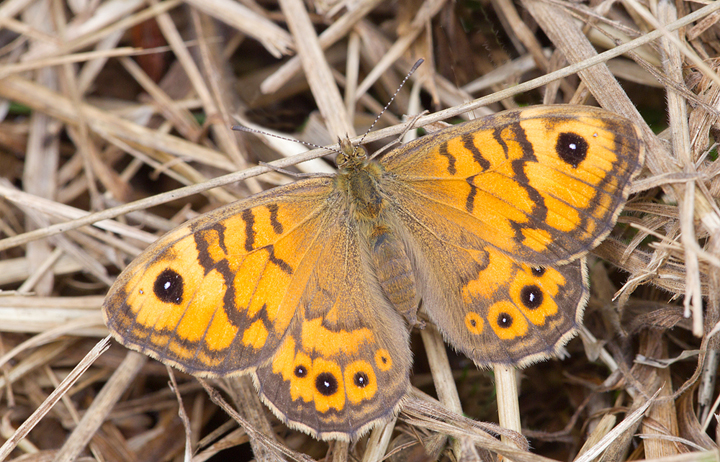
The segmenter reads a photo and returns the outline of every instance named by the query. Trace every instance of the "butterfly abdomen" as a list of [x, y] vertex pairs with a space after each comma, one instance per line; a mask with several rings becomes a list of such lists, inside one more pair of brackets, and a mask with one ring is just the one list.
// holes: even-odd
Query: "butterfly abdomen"
[[356, 225], [358, 232], [366, 238], [374, 273], [377, 277], [383, 293], [399, 313], [403, 315], [411, 325], [415, 325], [418, 299], [415, 279], [410, 260], [403, 244], [391, 228], [385, 225], [387, 218], [385, 208], [387, 204], [387, 196], [381, 189], [381, 185], [384, 168], [376, 162], [370, 161], [357, 164], [341, 172], [337, 179], [338, 189], [346, 194], [352, 211], [352, 220]]
[[398, 238], [387, 226], [378, 225], [372, 232], [370, 236], [370, 252], [372, 256], [374, 271], [384, 294], [400, 314], [402, 314], [411, 326], [415, 324], [418, 302], [416, 282], [412, 267], [404, 246]]

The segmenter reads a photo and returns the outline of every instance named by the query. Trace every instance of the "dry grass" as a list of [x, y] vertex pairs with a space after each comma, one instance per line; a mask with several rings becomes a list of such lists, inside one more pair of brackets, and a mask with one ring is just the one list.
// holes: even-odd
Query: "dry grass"
[[[0, 208], [0, 358], [2, 460], [42, 461], [283, 460], [493, 460], [498, 453], [513, 461], [718, 460], [718, 357], [720, 308], [720, 164], [713, 144], [719, 135], [720, 79], [716, 71], [720, 54], [720, 3], [700, 0], [591, 2], [486, 0], [316, 3], [309, 14], [300, 0], [258, 3], [227, 0], [99, 1], [6, 0], [0, 4]], [[415, 387], [396, 422], [353, 444], [319, 442], [281, 425], [260, 402], [248, 379], [228, 380], [205, 384], [181, 373], [173, 389], [168, 388], [168, 369], [114, 344], [102, 355], [105, 334], [98, 308], [115, 275], [155, 237], [203, 211], [293, 179], [258, 162], [287, 167], [328, 153], [322, 148], [299, 153], [296, 144], [230, 131], [237, 119], [326, 146], [340, 136], [362, 134], [418, 57], [427, 59], [366, 141], [372, 142], [404, 131], [403, 114], [418, 114], [425, 103], [432, 112], [414, 122], [421, 126], [452, 117], [465, 118], [528, 103], [598, 103], [641, 124], [648, 150], [645, 168], [614, 234], [593, 252], [590, 265], [592, 293], [581, 338], [569, 344], [570, 359], [550, 361], [519, 372], [519, 412], [512, 412], [515, 372], [497, 370], [505, 425], [521, 422], [523, 437], [495, 426], [498, 416], [492, 376], [446, 348], [431, 327], [413, 337]], [[296, 166], [302, 171], [329, 171], [329, 164], [318, 159]]]

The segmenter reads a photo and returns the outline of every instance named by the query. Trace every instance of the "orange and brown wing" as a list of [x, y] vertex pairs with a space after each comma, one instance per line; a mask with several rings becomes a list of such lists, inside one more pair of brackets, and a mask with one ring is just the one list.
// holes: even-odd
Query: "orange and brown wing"
[[408, 330], [403, 319], [382, 294], [357, 224], [353, 221], [349, 207], [339, 207], [333, 212], [334, 222], [310, 251], [317, 254], [318, 262], [305, 286], [298, 313], [276, 353], [269, 363], [256, 371], [254, 379], [263, 400], [287, 424], [322, 439], [355, 439], [376, 424], [388, 421], [397, 411], [409, 387], [411, 360]]
[[632, 178], [639, 172], [644, 156], [638, 128], [625, 119], [600, 109], [564, 106], [545, 106], [506, 112], [456, 126], [400, 147], [381, 161], [386, 170], [383, 183], [407, 247], [411, 249], [425, 309], [451, 344], [480, 364], [526, 364], [555, 354], [576, 331], [588, 293], [584, 255], [608, 234], [626, 200]]
[[404, 229], [404, 240], [412, 250], [415, 274], [425, 310], [449, 343], [479, 365], [501, 364], [521, 366], [556, 355], [560, 349], [575, 333], [582, 319], [583, 310], [589, 294], [585, 258], [581, 257], [564, 265], [540, 266], [519, 262], [490, 245], [478, 250], [459, 247], [439, 237], [435, 228], [426, 225], [433, 214], [420, 206], [398, 211], [399, 228]]
[[488, 243], [520, 261], [544, 266], [571, 261], [595, 246], [609, 233], [628, 195], [630, 182], [641, 168], [644, 150], [638, 127], [621, 117], [598, 108], [566, 106], [542, 106], [510, 111], [458, 125], [407, 144], [393, 151], [381, 161], [392, 178], [394, 196], [402, 208], [408, 202], [426, 209], [433, 218], [428, 225], [446, 242], [468, 248], [481, 249]]
[[103, 307], [107, 325], [120, 342], [188, 372], [206, 376], [223, 376], [251, 371], [262, 398], [283, 422], [321, 438], [354, 438], [375, 424], [389, 420], [396, 412], [409, 387], [410, 356], [408, 332], [402, 318], [382, 296], [346, 200], [335, 189], [331, 179], [304, 180], [206, 214], [166, 235], [132, 263], [112, 287]]
[[103, 315], [110, 330], [121, 343], [191, 373], [207, 376], [222, 376], [254, 368], [270, 359], [279, 345], [295, 315], [309, 277], [306, 268], [318, 263], [306, 251], [321, 237], [330, 217], [327, 201], [333, 190], [331, 178], [300, 181], [224, 207], [190, 221], [161, 238], [124, 270], [110, 290], [103, 305]]

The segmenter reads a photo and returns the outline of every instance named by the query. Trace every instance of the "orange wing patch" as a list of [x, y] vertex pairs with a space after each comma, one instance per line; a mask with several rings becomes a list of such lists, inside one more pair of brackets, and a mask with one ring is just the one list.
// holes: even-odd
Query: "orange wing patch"
[[489, 323], [498, 338], [505, 340], [512, 340], [526, 335], [528, 331], [528, 322], [517, 307], [512, 303], [508, 301], [500, 301], [490, 306], [487, 315]]
[[[481, 262], [478, 266], [479, 270], [476, 278], [467, 282], [463, 288], [463, 301], [468, 304], [473, 304], [476, 299], [489, 299], [493, 297], [498, 289], [503, 287], [508, 276], [512, 271], [513, 263], [508, 257], [498, 251], [488, 247], [482, 255], [486, 258], [475, 258], [475, 262]], [[479, 254], [476, 252], [468, 252], [473, 256]]]
[[373, 344], [375, 341], [372, 331], [368, 328], [364, 328], [348, 331], [342, 330], [338, 332], [331, 331], [322, 325], [323, 319], [317, 318], [313, 320], [306, 321], [302, 324], [301, 337], [304, 350], [310, 352], [317, 352], [326, 357], [338, 355], [346, 355], [348, 356], [357, 354], [359, 349], [367, 344]]

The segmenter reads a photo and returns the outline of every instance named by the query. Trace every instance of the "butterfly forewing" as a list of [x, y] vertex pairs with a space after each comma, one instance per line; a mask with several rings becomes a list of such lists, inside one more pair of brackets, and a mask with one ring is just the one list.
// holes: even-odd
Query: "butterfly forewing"
[[146, 251], [146, 258], [136, 260], [116, 281], [103, 306], [107, 325], [123, 343], [188, 372], [208, 376], [221, 376], [256, 371], [255, 382], [264, 400], [285, 423], [322, 438], [343, 438], [357, 435], [374, 423], [392, 418], [409, 387], [410, 352], [408, 334], [401, 317], [381, 295], [358, 237], [358, 227], [350, 221], [349, 206], [328, 179], [302, 180], [284, 188], [278, 196], [276, 190], [208, 213], [166, 235]]
[[[451, 223], [434, 228], [447, 242], [479, 249], [487, 243], [524, 262], [547, 265], [567, 262], [588, 251], [607, 235], [627, 197], [630, 181], [642, 165], [643, 147], [637, 127], [620, 117], [599, 109], [562, 106], [545, 106], [536, 108], [510, 111], [458, 125], [400, 147], [381, 160], [388, 172], [396, 175], [400, 189], [407, 189], [407, 197], [418, 197], [440, 220]], [[468, 240], [468, 233], [477, 236], [477, 241]]]
[[287, 330], [308, 278], [307, 271], [298, 271], [302, 264], [309, 265], [306, 251], [327, 225], [328, 200], [333, 190], [329, 178], [298, 182], [284, 187], [282, 194], [268, 193], [218, 209], [189, 222], [160, 239], [122, 273], [111, 289], [103, 306], [103, 312], [108, 326], [125, 345], [139, 350], [188, 372], [208, 376], [221, 376], [241, 372], [257, 366], [271, 357]]

